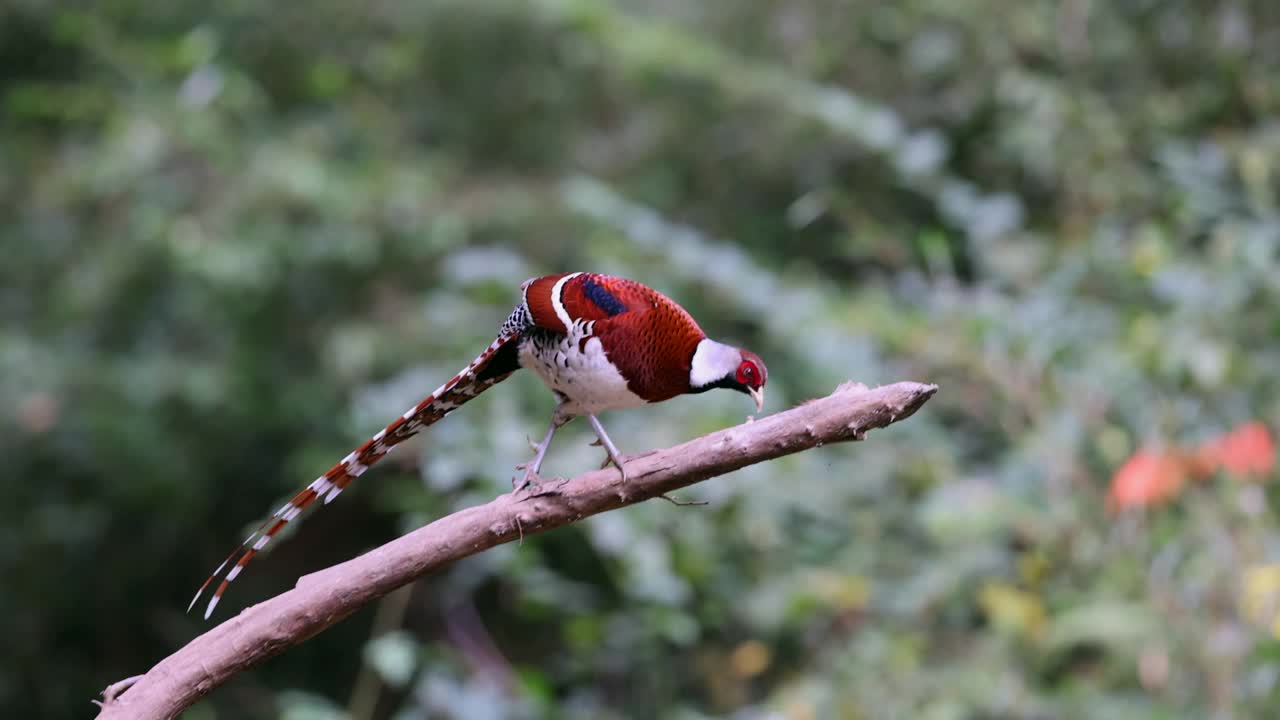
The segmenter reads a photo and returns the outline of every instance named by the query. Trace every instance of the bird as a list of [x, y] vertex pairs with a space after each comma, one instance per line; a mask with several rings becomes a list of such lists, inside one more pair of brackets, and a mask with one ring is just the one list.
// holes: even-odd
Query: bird
[[661, 402], [683, 394], [696, 394], [719, 388], [743, 392], [754, 400], [757, 412], [763, 411], [767, 367], [756, 353], [710, 339], [686, 310], [662, 293], [634, 280], [585, 271], [538, 276], [522, 282], [520, 300], [502, 325], [497, 338], [466, 367], [293, 496], [227, 557], [200, 587], [188, 608], [188, 613], [217, 578], [223, 578], [210, 597], [204, 616], [207, 621], [230, 584], [275, 535], [320, 498], [326, 505], [393, 448], [522, 368], [532, 371], [552, 392], [557, 402], [542, 442], [532, 445], [534, 458], [515, 467], [525, 475], [512, 478], [514, 492], [536, 485], [540, 468], [556, 431], [574, 418], [585, 416], [607, 456], [603, 468], [613, 463], [623, 483], [628, 480], [624, 458], [596, 416], [601, 412]]

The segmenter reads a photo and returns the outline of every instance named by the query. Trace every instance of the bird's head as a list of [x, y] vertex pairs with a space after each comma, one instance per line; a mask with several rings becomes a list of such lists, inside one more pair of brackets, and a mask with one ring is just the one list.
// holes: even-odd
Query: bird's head
[[764, 389], [767, 379], [767, 369], [762, 360], [754, 353], [705, 338], [699, 342], [692, 359], [690, 374], [690, 392], [697, 393], [716, 388], [728, 388], [750, 395], [756, 402], [758, 412], [763, 409]]

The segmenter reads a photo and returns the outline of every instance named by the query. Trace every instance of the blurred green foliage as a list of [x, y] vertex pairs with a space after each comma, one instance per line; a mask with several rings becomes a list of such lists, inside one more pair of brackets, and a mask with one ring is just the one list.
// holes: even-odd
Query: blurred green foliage
[[[707, 5], [639, 0], [248, 3], [13, 2], [0, 6], [0, 438], [6, 509], [0, 528], [0, 715], [83, 718], [100, 687], [146, 668], [208, 626], [182, 612], [193, 588], [252, 523], [487, 345], [527, 276], [583, 268], [635, 277], [679, 299], [713, 335], [750, 346], [769, 362], [771, 409], [828, 392], [839, 382], [937, 381], [943, 389], [922, 413], [858, 446], [826, 448], [748, 469], [689, 490], [709, 508], [647, 503], [479, 556], [426, 580], [215, 692], [189, 718], [897, 718], [1264, 717], [1280, 702], [1278, 490], [1216, 477], [1145, 513], [1106, 512], [1109, 474], [1143, 444], [1194, 443], [1248, 420], [1280, 421], [1280, 4], [1263, 0], [753, 2]], [[517, 376], [430, 431], [302, 525], [240, 581], [220, 608], [221, 617], [290, 586], [297, 578], [504, 489], [552, 404], [534, 378]], [[745, 400], [715, 392], [607, 418], [624, 451], [662, 446], [742, 419]], [[599, 460], [573, 425], [553, 447], [547, 470], [572, 475]]]

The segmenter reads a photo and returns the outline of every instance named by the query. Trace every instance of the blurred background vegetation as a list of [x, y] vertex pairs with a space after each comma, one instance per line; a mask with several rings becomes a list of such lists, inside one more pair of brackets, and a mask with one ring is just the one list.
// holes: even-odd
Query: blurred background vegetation
[[[679, 299], [712, 335], [751, 346], [770, 363], [770, 410], [829, 392], [839, 381], [929, 380], [943, 389], [922, 413], [855, 446], [829, 447], [745, 470], [686, 491], [709, 508], [647, 503], [486, 553], [423, 581], [218, 690], [188, 718], [787, 718], [1214, 718], [1271, 716], [1280, 700], [1280, 502], [1269, 430], [1280, 418], [1280, 5], [1270, 0], [902, 0], [898, 2], [597, 0], [265, 3], [11, 0], [0, 6], [0, 428], [5, 508], [0, 533], [0, 716], [85, 718], [103, 685], [144, 670], [209, 626], [182, 610], [202, 578], [264, 513], [467, 362], [491, 340], [527, 276], [584, 268], [634, 277]], [[553, 403], [535, 378], [516, 376], [419, 438], [297, 529], [235, 585], [215, 621], [437, 516], [503, 492]], [[611, 415], [607, 424], [625, 451], [665, 445], [742, 420], [750, 403], [726, 392]], [[547, 471], [572, 475], [599, 461], [584, 427], [569, 426], [551, 450]]]

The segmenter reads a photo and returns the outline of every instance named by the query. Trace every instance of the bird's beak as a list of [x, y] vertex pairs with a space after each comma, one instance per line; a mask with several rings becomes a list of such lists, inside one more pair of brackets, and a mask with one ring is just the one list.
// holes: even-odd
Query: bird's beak
[[759, 388], [747, 388], [748, 392], [754, 400], [757, 406], [757, 412], [762, 412], [764, 401], [764, 391], [763, 386]]

